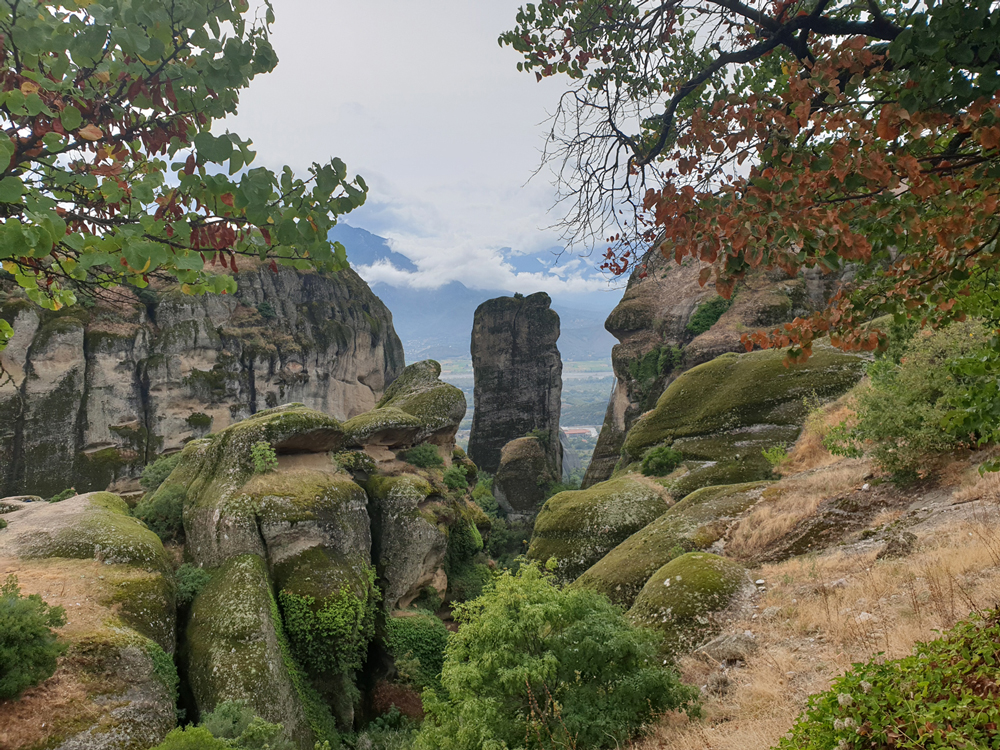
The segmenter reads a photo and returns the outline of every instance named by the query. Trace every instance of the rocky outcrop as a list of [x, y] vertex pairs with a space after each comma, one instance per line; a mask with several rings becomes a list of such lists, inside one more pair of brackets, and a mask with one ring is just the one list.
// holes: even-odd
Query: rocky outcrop
[[620, 469], [641, 459], [649, 448], [666, 444], [683, 455], [686, 472], [669, 482], [670, 492], [676, 499], [704, 486], [742, 483], [771, 477], [771, 466], [761, 452], [779, 445], [791, 445], [797, 439], [809, 409], [808, 399], [825, 400], [836, 398], [852, 387], [862, 377], [866, 357], [844, 353], [825, 345], [816, 345], [813, 355], [806, 363], [787, 365], [783, 350], [766, 350], [741, 354], [727, 353], [687, 371], [671, 383], [653, 409], [634, 423], [622, 445]]
[[585, 490], [560, 492], [547, 501], [537, 517], [527, 556], [543, 563], [555, 557], [560, 576], [568, 580], [574, 579], [597, 562], [616, 546], [667, 511], [669, 504], [663, 492], [653, 485], [631, 476], [622, 476], [593, 486]]
[[486, 301], [476, 310], [471, 343], [471, 353], [475, 376], [474, 402], [475, 408], [469, 444], [469, 455], [479, 468], [492, 474], [499, 469], [503, 447], [512, 440], [534, 433], [542, 440], [554, 476], [561, 477], [562, 470], [559, 426], [562, 380], [562, 364], [556, 344], [559, 334], [559, 317], [550, 307], [551, 301], [547, 294], [541, 292], [528, 296], [502, 297]]
[[547, 453], [540, 440], [534, 437], [525, 437], [507, 442], [502, 451], [500, 464], [493, 482], [493, 495], [510, 520], [514, 521], [530, 519], [536, 515], [545, 501], [548, 487], [560, 478], [555, 476]]
[[739, 284], [731, 300], [722, 300], [711, 285], [703, 287], [698, 283], [701, 266], [689, 258], [681, 265], [654, 249], [649, 251], [631, 276], [621, 302], [609, 316], [604, 327], [621, 342], [613, 348], [612, 361], [617, 381], [606, 413], [604, 425], [584, 480], [584, 487], [611, 477], [627, 432], [642, 413], [653, 408], [662, 392], [679, 374], [724, 353], [744, 351], [740, 338], [744, 332], [785, 322], [820, 307], [841, 279], [809, 271], [793, 279], [779, 272], [762, 272], [749, 275]]
[[79, 305], [56, 312], [42, 310], [21, 297], [9, 282], [0, 281], [0, 317], [13, 325], [15, 335], [0, 357], [7, 379], [0, 375], [0, 495], [30, 493], [50, 496], [66, 488], [102, 489], [118, 478], [134, 476], [159, 452], [179, 450], [188, 442], [278, 404], [295, 400], [343, 420], [372, 409], [403, 367], [403, 353], [388, 310], [351, 269], [333, 275], [262, 268], [239, 273], [236, 295], [189, 297], [174, 289], [115, 290], [92, 306]]
[[19, 700], [0, 702], [0, 747], [57, 747], [66, 750], [143, 750], [159, 743], [175, 723], [177, 676], [171, 656], [175, 642], [175, 585], [169, 559], [156, 535], [130, 516], [123, 500], [109, 493], [91, 493], [52, 503], [5, 499], [1, 513], [8, 526], [0, 530], [0, 576], [16, 575], [23, 594], [39, 594], [49, 605], [65, 607], [67, 622], [58, 632], [66, 649], [52, 678], [27, 691]]
[[739, 515], [759, 502], [765, 489], [773, 482], [753, 482], [744, 484], [708, 487], [693, 492], [651, 523], [621, 543], [577, 579], [576, 584], [602, 592], [618, 605], [631, 606], [641, 590], [657, 570], [675, 558], [688, 552], [707, 549], [720, 540]]

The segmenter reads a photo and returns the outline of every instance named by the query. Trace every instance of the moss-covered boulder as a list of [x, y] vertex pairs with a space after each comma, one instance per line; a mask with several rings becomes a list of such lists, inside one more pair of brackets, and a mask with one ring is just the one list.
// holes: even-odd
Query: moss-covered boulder
[[272, 590], [266, 562], [257, 555], [240, 555], [233, 558], [215, 572], [210, 582], [194, 601], [187, 630], [187, 670], [191, 689], [200, 712], [209, 711], [222, 702], [229, 700], [245, 701], [257, 714], [270, 721], [283, 724], [288, 735], [300, 747], [311, 747], [331, 719], [292, 657]]
[[679, 653], [692, 649], [713, 635], [718, 627], [717, 615], [730, 607], [739, 593], [752, 585], [743, 567], [733, 561], [705, 552], [691, 552], [674, 559], [655, 572], [641, 590], [628, 615], [635, 624], [656, 629], [663, 633], [666, 647], [670, 652]]
[[370, 444], [400, 446], [426, 442], [451, 449], [458, 427], [466, 413], [466, 399], [461, 389], [440, 380], [441, 365], [432, 359], [409, 365], [386, 391], [374, 410], [351, 420], [348, 429], [349, 438], [353, 445], [363, 446]]
[[652, 411], [644, 415], [632, 426], [625, 440], [619, 469], [642, 458], [647, 449], [667, 443], [683, 454], [688, 472], [674, 482], [671, 491], [677, 498], [704, 486], [739, 483], [769, 478], [771, 468], [761, 451], [781, 444], [791, 444], [798, 436], [807, 411], [806, 398], [834, 398], [852, 387], [862, 375], [865, 357], [844, 353], [825, 345], [816, 345], [813, 355], [806, 363], [786, 366], [784, 350], [767, 350], [741, 354], [727, 353], [684, 373], [670, 384]]
[[448, 540], [447, 527], [435, 513], [431, 499], [435, 489], [424, 479], [416, 475], [388, 476], [372, 476], [366, 486], [371, 501], [373, 536], [372, 551], [384, 597], [384, 605], [387, 610], [403, 609], [432, 587], [434, 596], [444, 597], [448, 584], [444, 566]]
[[631, 606], [646, 583], [654, 573], [675, 558], [692, 551], [706, 549], [722, 537], [732, 522], [744, 511], [756, 504], [771, 482], [762, 481], [733, 485], [703, 488], [693, 492], [651, 523], [625, 540], [577, 579], [576, 584], [602, 592], [618, 605]]
[[534, 516], [545, 501], [547, 487], [558, 479], [548, 453], [537, 437], [522, 437], [507, 443], [501, 453], [500, 465], [493, 482], [493, 493], [498, 503], [512, 520], [521, 520]]
[[175, 644], [175, 585], [169, 562], [158, 537], [129, 515], [123, 500], [108, 493], [91, 493], [52, 503], [6, 500], [3, 518], [8, 525], [0, 531], [0, 571], [17, 576], [23, 594], [39, 594], [49, 605], [65, 607], [68, 623], [58, 631], [67, 648], [53, 677], [14, 701], [0, 702], [0, 747], [57, 747], [78, 750], [143, 750], [160, 742], [176, 721], [177, 676], [171, 655]]
[[560, 492], [549, 499], [538, 514], [527, 557], [544, 562], [553, 557], [557, 559], [559, 574], [567, 579], [574, 579], [603, 557], [613, 548], [667, 511], [669, 504], [662, 494], [649, 484], [627, 475], [597, 484], [585, 490]]

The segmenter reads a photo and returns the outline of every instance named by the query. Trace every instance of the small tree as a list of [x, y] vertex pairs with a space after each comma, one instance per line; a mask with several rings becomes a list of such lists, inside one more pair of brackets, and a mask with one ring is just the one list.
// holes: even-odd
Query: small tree
[[419, 750], [478, 750], [483, 747], [549, 747], [561, 742], [564, 747], [596, 748], [612, 747], [624, 743], [641, 725], [665, 709], [689, 707], [698, 691], [683, 685], [658, 654], [659, 637], [652, 632], [631, 626], [622, 612], [601, 594], [583, 589], [562, 589], [535, 564], [524, 564], [515, 575], [504, 571], [478, 599], [456, 607], [455, 617], [463, 626], [449, 639], [441, 679], [444, 691], [427, 690], [424, 695], [427, 716], [414, 745]]
[[58, 656], [62, 649], [52, 628], [67, 624], [63, 607], [50, 607], [36, 594], [22, 597], [16, 576], [10, 575], [0, 589], [0, 700], [18, 697], [24, 690], [50, 677], [55, 671]]

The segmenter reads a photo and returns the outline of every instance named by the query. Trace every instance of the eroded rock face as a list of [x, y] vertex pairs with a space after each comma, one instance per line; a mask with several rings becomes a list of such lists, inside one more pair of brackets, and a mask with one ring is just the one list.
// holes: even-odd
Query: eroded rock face
[[0, 530], [0, 573], [16, 575], [23, 594], [39, 594], [48, 604], [66, 608], [67, 624], [58, 631], [67, 648], [53, 678], [26, 692], [19, 700], [0, 703], [0, 747], [11, 747], [15, 735], [22, 747], [56, 747], [66, 750], [143, 750], [159, 743], [176, 722], [176, 678], [171, 657], [175, 642], [175, 584], [169, 560], [158, 537], [129, 515], [126, 504], [110, 493], [90, 493], [54, 503], [5, 499], [2, 512], [8, 527]]
[[655, 249], [650, 251], [630, 278], [622, 299], [604, 325], [619, 341], [611, 355], [617, 381], [607, 409], [604, 425], [584, 480], [584, 487], [611, 477], [626, 434], [641, 414], [653, 408], [666, 387], [682, 372], [727, 352], [745, 351], [740, 339], [744, 331], [780, 324], [818, 308], [833, 291], [841, 279], [808, 271], [793, 280], [778, 272], [751, 274], [739, 284], [731, 302], [720, 299], [711, 285], [699, 286], [700, 266], [689, 258], [681, 266]]
[[403, 353], [388, 310], [352, 270], [329, 276], [281, 268], [276, 274], [265, 268], [239, 273], [236, 295], [191, 297], [170, 290], [144, 293], [142, 302], [127, 290], [91, 308], [79, 306], [51, 314], [22, 299], [8, 282], [0, 282], [0, 317], [12, 324], [15, 336], [0, 358], [11, 378], [0, 381], [0, 495], [29, 492], [49, 497], [66, 488], [102, 489], [117, 478], [135, 476], [158, 453], [182, 448], [186, 442], [280, 403], [298, 401], [343, 420], [373, 408], [403, 367]]
[[541, 292], [525, 297], [502, 297], [486, 301], [476, 310], [471, 345], [471, 353], [475, 376], [475, 408], [469, 444], [469, 456], [484, 471], [495, 474], [500, 465], [502, 448], [510, 441], [536, 431], [545, 436], [545, 447], [553, 475], [561, 477], [562, 465], [559, 426], [562, 380], [562, 364], [556, 344], [559, 334], [559, 317], [550, 307], [551, 301], [547, 294]]
[[651, 484], [629, 476], [622, 476], [593, 486], [585, 490], [560, 492], [548, 500], [537, 517], [527, 557], [544, 563], [553, 557], [557, 560], [559, 574], [568, 580], [574, 579], [606, 555], [609, 551], [667, 511], [669, 505], [666, 496]]
[[524, 437], [512, 441], [505, 445], [501, 454], [501, 461], [493, 483], [493, 494], [500, 506], [512, 521], [525, 520], [537, 514], [544, 502], [548, 485], [558, 480], [552, 473], [552, 468], [544, 446], [536, 437]]
[[622, 445], [620, 468], [640, 460], [649, 448], [668, 444], [683, 455], [687, 471], [668, 486], [676, 499], [704, 486], [733, 484], [770, 478], [771, 468], [761, 451], [783, 444], [790, 445], [797, 439], [808, 410], [808, 399], [834, 399], [850, 389], [862, 376], [866, 357], [844, 353], [824, 345], [815, 345], [813, 355], [806, 363], [786, 366], [784, 350], [767, 350], [741, 354], [727, 353], [685, 372], [671, 383], [652, 409], [634, 423]]

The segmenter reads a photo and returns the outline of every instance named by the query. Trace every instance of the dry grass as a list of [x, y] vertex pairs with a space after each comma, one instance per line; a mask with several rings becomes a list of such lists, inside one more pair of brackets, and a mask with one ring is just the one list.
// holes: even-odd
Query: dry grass
[[1000, 472], [988, 472], [981, 475], [976, 470], [953, 494], [952, 499], [955, 504], [959, 504], [977, 500], [981, 500], [991, 503], [1000, 503]]
[[[850, 420], [854, 416], [852, 392], [848, 392], [835, 401], [813, 410], [807, 418], [802, 433], [790, 451], [787, 460], [780, 465], [779, 472], [785, 476], [827, 466], [837, 462], [838, 458], [832, 455], [823, 444], [824, 439], [831, 429], [842, 422]], [[866, 379], [860, 382], [865, 384]]]
[[838, 459], [834, 463], [791, 477], [785, 478], [763, 492], [763, 499], [732, 528], [725, 550], [727, 555], [744, 560], [753, 558], [786, 535], [801, 521], [813, 514], [824, 500], [859, 486], [871, 471], [870, 463], [861, 459]]
[[699, 685], [729, 679], [728, 692], [704, 698], [703, 719], [689, 722], [681, 716], [668, 716], [633, 750], [765, 750], [774, 746], [793, 724], [811, 694], [827, 688], [833, 678], [856, 662], [871, 659], [881, 652], [892, 659], [909, 653], [917, 641], [932, 639], [976, 609], [994, 606], [1000, 599], [1000, 510], [985, 503], [971, 521], [960, 521], [922, 534], [917, 551], [905, 559], [875, 561], [876, 550], [852, 554], [841, 552], [798, 558], [758, 569], [753, 576], [765, 579], [768, 589], [753, 612], [728, 628], [734, 632], [751, 631], [761, 647], [742, 668], [732, 668], [720, 679], [718, 667], [690, 656], [679, 663], [685, 679]]

